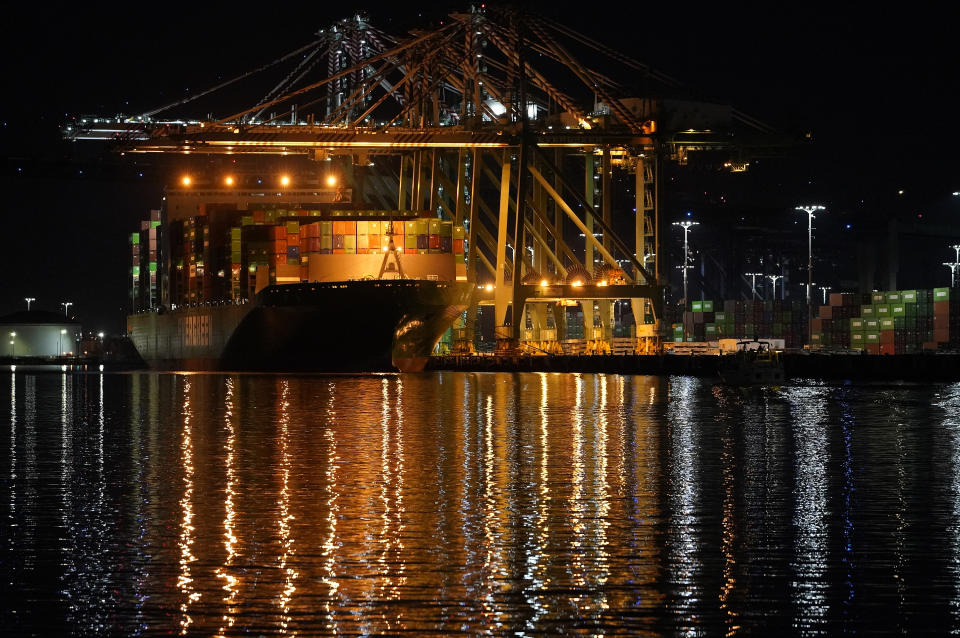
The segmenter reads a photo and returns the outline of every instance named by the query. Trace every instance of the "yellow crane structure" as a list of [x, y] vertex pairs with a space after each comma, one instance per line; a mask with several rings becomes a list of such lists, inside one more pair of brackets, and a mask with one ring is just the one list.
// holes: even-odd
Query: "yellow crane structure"
[[[477, 285], [473, 304], [457, 332], [457, 347], [469, 351], [477, 304], [494, 305], [498, 348], [513, 352], [525, 342], [543, 342], [552, 316], [557, 326], [564, 305], [583, 304], [586, 338], [602, 344], [613, 336], [613, 302], [630, 300], [636, 353], [657, 352], [664, 285], [660, 240], [661, 163], [684, 160], [689, 151], [730, 145], [728, 131], [674, 126], [667, 131], [658, 118], [678, 119], [665, 100], [640, 93], [642, 85], [679, 86], [676, 81], [559, 23], [518, 10], [493, 8], [453, 14], [440, 25], [399, 39], [376, 29], [363, 15], [345, 19], [318, 33], [315, 41], [264, 66], [202, 92], [135, 117], [78, 119], [64, 129], [69, 138], [112, 140], [123, 153], [254, 156], [302, 156], [318, 162], [335, 162], [355, 202], [369, 201], [397, 209], [425, 211], [466, 228], [467, 279]], [[250, 107], [203, 119], [159, 117], [284, 63], [294, 68]], [[728, 112], [729, 119], [762, 131], [763, 125], [737, 111]]]

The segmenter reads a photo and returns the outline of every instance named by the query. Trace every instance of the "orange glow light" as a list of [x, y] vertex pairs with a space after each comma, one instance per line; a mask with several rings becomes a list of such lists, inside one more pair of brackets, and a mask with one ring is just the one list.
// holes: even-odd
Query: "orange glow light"
[[287, 187], [290, 183], [290, 177], [286, 175], [283, 175], [280, 180], [281, 185]]
[[227, 186], [232, 186], [234, 183], [234, 178], [231, 176], [227, 176], [224, 181]]
[[337, 180], [336, 176], [332, 175], [328, 175], [326, 179], [326, 181], [327, 185], [332, 187], [336, 185], [337, 181]]
[[181, 181], [182, 181], [183, 186], [190, 186], [192, 179], [188, 176], [184, 176]]

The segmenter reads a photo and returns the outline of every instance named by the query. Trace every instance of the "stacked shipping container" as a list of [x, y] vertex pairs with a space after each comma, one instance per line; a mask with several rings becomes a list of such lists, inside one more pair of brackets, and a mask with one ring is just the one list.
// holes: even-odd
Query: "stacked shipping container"
[[307, 266], [311, 258], [335, 254], [381, 254], [387, 251], [392, 240], [396, 249], [405, 254], [454, 254], [457, 279], [466, 280], [464, 229], [448, 221], [432, 218], [409, 218], [410, 213], [389, 211], [405, 220], [360, 219], [378, 214], [383, 215], [388, 211], [337, 210], [324, 215], [320, 209], [266, 209], [249, 211], [231, 211], [215, 216], [207, 214], [180, 219], [171, 223], [164, 229], [160, 228], [160, 211], [152, 211], [150, 219], [143, 222], [141, 232], [131, 235], [131, 292], [133, 307], [139, 311], [157, 307], [160, 293], [158, 260], [161, 230], [167, 231], [165, 249], [170, 260], [169, 282], [164, 283], [166, 299], [174, 305], [250, 298], [265, 284], [299, 282], [307, 278]]
[[[863, 295], [852, 293], [835, 293], [830, 295], [828, 305], [819, 306], [809, 326], [811, 348], [823, 350], [860, 350], [872, 354], [906, 354], [925, 350], [960, 349], [960, 296], [956, 289], [937, 288], [932, 290], [911, 290], [876, 292]], [[683, 322], [673, 322], [667, 337], [674, 342], [712, 341], [723, 338], [783, 338], [787, 348], [801, 348], [807, 341], [806, 303], [800, 301], [784, 302], [776, 300], [758, 301], [727, 301], [721, 302], [695, 301], [683, 312]]]
[[801, 337], [805, 331], [805, 304], [794, 301], [769, 300], [765, 301], [755, 300], [746, 301], [728, 300], [722, 302], [704, 301], [693, 301], [684, 313], [683, 323], [672, 323], [671, 333], [673, 342], [712, 341], [723, 338], [773, 338], [784, 339], [786, 347], [802, 347]]

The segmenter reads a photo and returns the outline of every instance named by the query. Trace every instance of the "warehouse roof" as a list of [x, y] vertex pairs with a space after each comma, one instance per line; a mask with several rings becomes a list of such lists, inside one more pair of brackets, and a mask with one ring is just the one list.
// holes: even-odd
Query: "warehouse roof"
[[19, 311], [4, 316], [0, 316], [0, 324], [16, 324], [20, 325], [31, 324], [79, 324], [80, 322], [74, 318], [68, 318], [60, 313], [42, 310], [32, 310], [28, 311]]

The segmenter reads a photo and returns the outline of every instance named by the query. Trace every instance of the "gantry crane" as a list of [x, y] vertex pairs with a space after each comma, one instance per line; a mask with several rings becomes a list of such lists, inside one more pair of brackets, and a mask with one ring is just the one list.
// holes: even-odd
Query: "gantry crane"
[[[135, 117], [79, 119], [66, 127], [65, 134], [74, 139], [111, 139], [122, 152], [223, 155], [303, 155], [313, 160], [342, 162], [354, 202], [376, 202], [401, 209], [427, 211], [467, 228], [467, 278], [478, 285], [474, 304], [494, 304], [498, 343], [508, 349], [547, 328], [551, 307], [557, 322], [563, 305], [583, 304], [587, 339], [608, 340], [612, 334], [612, 305], [615, 300], [630, 300], [638, 352], [654, 352], [658, 346], [663, 284], [660, 251], [660, 168], [665, 160], [683, 161], [688, 151], [730, 145], [730, 130], [662, 129], [657, 120], [669, 109], [665, 100], [637, 93], [637, 84], [679, 87], [675, 80], [557, 22], [515, 9], [478, 9], [454, 14], [440, 26], [397, 39], [374, 28], [363, 15], [345, 19], [318, 33], [315, 41], [250, 72], [199, 93]], [[217, 118], [183, 119], [159, 117], [255, 75], [287, 65], [286, 75], [251, 105]], [[762, 124], [733, 109], [730, 122], [763, 132]], [[473, 306], [460, 335], [472, 343]]]

